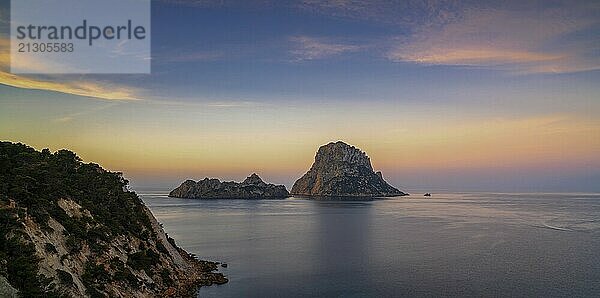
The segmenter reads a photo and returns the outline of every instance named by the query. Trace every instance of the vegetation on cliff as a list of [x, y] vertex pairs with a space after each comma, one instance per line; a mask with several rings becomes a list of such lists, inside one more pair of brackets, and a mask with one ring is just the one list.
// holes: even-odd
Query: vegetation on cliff
[[110, 172], [93, 163], [84, 163], [73, 152], [62, 150], [52, 153], [47, 149], [39, 151], [22, 144], [0, 142], [0, 274], [24, 297], [44, 296], [49, 297], [89, 296], [96, 297], [117, 296], [182, 295], [194, 285], [227, 282], [221, 274], [210, 272], [216, 269], [216, 263], [196, 261], [170, 241], [139, 197], [133, 192], [127, 190], [128, 181], [119, 173]]

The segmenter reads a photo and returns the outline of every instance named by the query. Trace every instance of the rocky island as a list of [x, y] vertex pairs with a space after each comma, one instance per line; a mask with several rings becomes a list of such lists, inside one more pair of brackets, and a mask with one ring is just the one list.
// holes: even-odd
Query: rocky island
[[295, 182], [290, 193], [293, 195], [313, 197], [331, 197], [364, 198], [402, 196], [407, 194], [389, 185], [383, 178], [381, 172], [374, 172], [369, 158], [366, 153], [355, 147], [339, 141], [319, 147], [315, 160], [308, 172]]
[[178, 187], [169, 193], [169, 197], [195, 199], [279, 199], [289, 197], [290, 195], [285, 186], [281, 185], [268, 184], [264, 182], [257, 174], [253, 173], [252, 175], [246, 178], [243, 182], [239, 183], [231, 181], [229, 182], [222, 182], [217, 179], [206, 178], [197, 182], [192, 180], [188, 180], [184, 182]]
[[47, 149], [39, 151], [22, 144], [0, 142], [0, 297], [193, 297], [198, 286], [227, 283], [227, 278], [216, 272], [218, 263], [198, 260], [177, 246], [172, 238], [168, 237], [150, 211], [136, 194], [127, 189], [128, 182], [121, 174], [107, 171], [96, 164], [84, 163], [73, 152], [62, 150], [52, 153]]

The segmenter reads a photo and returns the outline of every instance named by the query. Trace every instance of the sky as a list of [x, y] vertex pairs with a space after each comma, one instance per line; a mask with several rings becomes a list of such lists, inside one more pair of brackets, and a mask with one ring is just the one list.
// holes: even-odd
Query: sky
[[293, 1], [161, 0], [152, 2], [152, 73], [148, 75], [15, 75], [10, 73], [9, 2], [0, 1], [0, 139], [55, 150], [68, 147], [87, 161], [95, 162], [110, 170], [122, 171], [134, 186], [174, 187], [187, 178], [198, 180], [207, 176], [239, 181], [255, 171], [267, 181], [289, 186], [309, 168], [319, 146], [340, 139], [367, 152], [373, 164], [392, 185], [407, 191], [600, 192], [600, 3], [596, 1], [409, 1], [315, 0]]

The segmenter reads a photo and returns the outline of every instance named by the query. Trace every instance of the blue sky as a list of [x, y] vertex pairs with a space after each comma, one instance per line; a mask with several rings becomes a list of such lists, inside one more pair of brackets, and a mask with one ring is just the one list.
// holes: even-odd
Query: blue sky
[[[112, 169], [125, 171], [137, 184], [176, 183], [179, 179], [212, 176], [238, 180], [257, 170], [269, 180], [289, 184], [309, 166], [317, 146], [340, 138], [365, 150], [395, 185], [411, 188], [514, 190], [561, 190], [571, 184], [570, 190], [599, 191], [596, 181], [600, 174], [600, 99], [600, 4], [596, 1], [372, 1], [349, 0], [257, 1], [164, 0], [152, 2], [152, 75], [12, 75], [8, 73], [8, 2], [3, 0], [0, 13], [0, 137], [42, 148], [71, 148], [84, 157]], [[153, 142], [177, 144], [152, 146]]]

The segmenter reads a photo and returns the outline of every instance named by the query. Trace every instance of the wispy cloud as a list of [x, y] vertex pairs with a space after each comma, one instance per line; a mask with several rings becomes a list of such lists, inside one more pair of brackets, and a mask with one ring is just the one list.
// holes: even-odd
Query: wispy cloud
[[168, 4], [202, 8], [215, 7], [231, 7], [260, 9], [278, 7], [297, 10], [306, 13], [330, 17], [372, 21], [380, 23], [410, 25], [421, 23], [443, 23], [455, 16], [460, 3], [455, 0], [405, 0], [401, 1], [379, 0], [247, 0], [243, 1], [235, 0], [160, 0], [160, 2]]
[[442, 24], [456, 17], [459, 3], [453, 0], [408, 0], [400, 1], [378, 0], [303, 0], [297, 2], [295, 6], [303, 10], [317, 14], [335, 17], [371, 21], [382, 23], [413, 26], [419, 24]]
[[168, 55], [164, 55], [156, 57], [156, 62], [161, 63], [165, 62], [167, 63], [171, 62], [176, 63], [187, 62], [191, 62], [214, 61], [223, 58], [225, 54], [221, 53], [212, 51], [195, 51], [191, 52], [174, 52]]
[[165, 106], [178, 107], [201, 108], [227, 109], [236, 108], [249, 108], [264, 107], [268, 105], [262, 102], [245, 100], [216, 100], [197, 98], [189, 98], [183, 101], [181, 100], [173, 100], [171, 99], [167, 100], [155, 98], [153, 99], [149, 99], [144, 101], [145, 104], [165, 105]]
[[[6, 38], [0, 38], [0, 84], [17, 88], [49, 91], [108, 100], [137, 100], [141, 99], [139, 90], [135, 88], [111, 83], [86, 80], [70, 80], [66, 81], [47, 79], [42, 79], [38, 76], [29, 76], [12, 74], [8, 71], [10, 68], [10, 41]], [[37, 71], [42, 71], [53, 66], [42, 63], [44, 61], [26, 61], [20, 60], [20, 67]]]
[[53, 120], [52, 122], [59, 123], [66, 123], [71, 122], [75, 119], [84, 116], [93, 114], [97, 112], [111, 108], [120, 104], [122, 103], [116, 102], [112, 102], [109, 104], [107, 104], [90, 109], [77, 112], [68, 114], [65, 115], [54, 119]]
[[294, 61], [314, 60], [339, 55], [344, 53], [355, 52], [361, 50], [362, 46], [346, 43], [336, 42], [328, 39], [305, 36], [295, 36], [290, 38], [290, 40], [293, 44], [293, 48], [290, 52]]
[[95, 98], [107, 100], [137, 100], [141, 99], [137, 94], [135, 89], [129, 87], [119, 86], [114, 84], [86, 81], [77, 81], [61, 82], [49, 81], [11, 74], [0, 70], [0, 84], [17, 88], [37, 90], [42, 90]]
[[178, 5], [203, 8], [214, 7], [267, 7], [275, 5], [287, 5], [296, 1], [291, 0], [246, 0], [242, 1], [236, 0], [159, 0], [160, 2], [174, 5]]
[[386, 57], [391, 60], [429, 65], [449, 65], [485, 67], [504, 70], [516, 73], [562, 73], [595, 70], [600, 69], [600, 41], [598, 35], [588, 33], [600, 31], [600, 21], [597, 17], [600, 12], [600, 3], [592, 1], [566, 1], [560, 0], [542, 4], [532, 1], [520, 1], [486, 2], [482, 1], [422, 0], [392, 1], [378, 0], [303, 0], [295, 5], [302, 10], [317, 14], [333, 17], [354, 19], [378, 23], [383, 23], [401, 28], [405, 33], [392, 39], [396, 42], [378, 42], [379, 51], [387, 52]]
[[584, 37], [576, 37], [577, 33], [597, 27], [600, 23], [587, 13], [578, 11], [576, 6], [568, 9], [546, 9], [515, 11], [504, 9], [473, 9], [465, 11], [462, 16], [447, 24], [436, 27], [422, 27], [413, 34], [398, 38], [396, 45], [387, 53], [390, 60], [435, 65], [456, 65], [489, 67], [522, 73], [545, 73], [549, 72], [560, 73], [593, 70], [600, 69], [599, 43], [597, 35], [591, 37], [596, 42], [592, 42]]
[[0, 25], [8, 25], [9, 23], [10, 18], [9, 17], [9, 9], [2, 7], [0, 7]]
[[171, 4], [180, 5], [194, 6], [203, 7], [208, 7], [221, 6], [230, 5], [228, 4], [233, 2], [232, 1], [224, 0], [160, 0], [160, 2]]
[[[296, 1], [252, 0], [241, 2], [230, 0], [163, 0], [163, 2], [205, 7], [250, 7], [254, 8], [283, 7], [325, 17], [349, 19], [378, 24], [402, 33], [374, 42], [367, 48], [371, 55], [381, 57], [382, 53], [389, 61], [434, 65], [467, 66], [492, 68], [517, 73], [565, 73], [600, 69], [600, 42], [598, 34], [592, 33], [600, 30], [600, 2], [591, 0], [519, 1], [499, 1], [412, 0], [400, 1], [378, 0], [300, 0]], [[331, 38], [327, 39], [304, 36], [291, 37], [294, 46], [290, 53], [294, 61], [317, 60], [366, 49], [355, 43], [342, 42]]]

